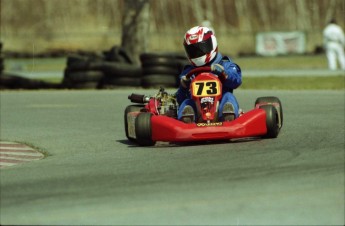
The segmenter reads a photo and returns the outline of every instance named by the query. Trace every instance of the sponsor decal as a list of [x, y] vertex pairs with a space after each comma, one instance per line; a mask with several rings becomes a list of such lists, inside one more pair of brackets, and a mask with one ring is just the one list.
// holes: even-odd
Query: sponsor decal
[[198, 35], [196, 34], [194, 34], [189, 37], [190, 40], [194, 40], [198, 38]]
[[199, 123], [195, 124], [199, 127], [203, 127], [214, 126], [221, 126], [224, 124], [221, 122], [212, 122], [210, 123]]
[[202, 97], [200, 101], [202, 105], [204, 103], [209, 103], [213, 104], [214, 102], [214, 98], [212, 97], [203, 97], [203, 99]]

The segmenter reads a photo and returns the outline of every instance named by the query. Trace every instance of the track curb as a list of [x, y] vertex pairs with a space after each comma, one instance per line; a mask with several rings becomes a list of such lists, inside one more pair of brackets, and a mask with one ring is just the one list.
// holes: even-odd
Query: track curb
[[0, 169], [6, 168], [12, 166], [18, 165], [33, 161], [39, 160], [44, 158], [44, 155], [38, 151], [28, 145], [16, 142], [2, 141], [0, 141]]

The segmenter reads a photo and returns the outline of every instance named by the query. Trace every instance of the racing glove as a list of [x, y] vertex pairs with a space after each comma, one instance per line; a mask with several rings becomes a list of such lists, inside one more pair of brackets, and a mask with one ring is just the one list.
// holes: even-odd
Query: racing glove
[[228, 75], [226, 74], [223, 66], [219, 64], [212, 64], [211, 67], [211, 72], [212, 72], [218, 76], [218, 78], [222, 81], [220, 82], [224, 82], [227, 79]]
[[187, 89], [189, 86], [191, 81], [189, 77], [188, 79], [185, 75], [181, 77], [180, 83], [183, 88]]

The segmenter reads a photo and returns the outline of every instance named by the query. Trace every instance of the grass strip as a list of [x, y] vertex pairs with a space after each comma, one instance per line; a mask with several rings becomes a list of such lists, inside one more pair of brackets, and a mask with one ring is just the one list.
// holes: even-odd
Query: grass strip
[[269, 77], [247, 77], [243, 78], [242, 85], [239, 87], [242, 89], [251, 89], [284, 90], [345, 90], [345, 76], [322, 76], [318, 77], [304, 76], [298, 76], [285, 77], [271, 76]]
[[[273, 90], [345, 90], [345, 76], [299, 76], [284, 77], [280, 76], [272, 76], [266, 77], [243, 77], [242, 86], [241, 84], [240, 89], [250, 89]], [[40, 80], [52, 83], [57, 84], [61, 83], [61, 78], [43, 78]]]

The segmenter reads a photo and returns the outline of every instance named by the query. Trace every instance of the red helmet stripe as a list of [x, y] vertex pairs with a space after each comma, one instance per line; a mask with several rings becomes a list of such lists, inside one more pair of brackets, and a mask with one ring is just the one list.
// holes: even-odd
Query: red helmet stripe
[[206, 64], [210, 62], [211, 54], [212, 53], [208, 53], [207, 55], [206, 53], [205, 64]]
[[212, 34], [213, 35], [212, 31], [210, 31], [206, 33], [203, 37], [203, 41], [208, 39], [211, 38]]

